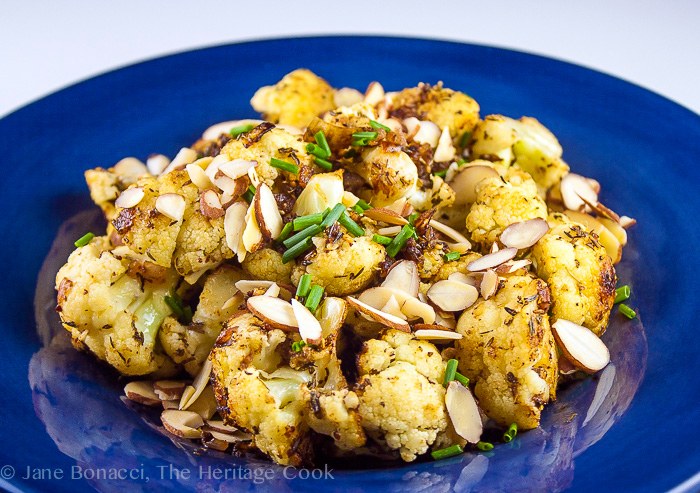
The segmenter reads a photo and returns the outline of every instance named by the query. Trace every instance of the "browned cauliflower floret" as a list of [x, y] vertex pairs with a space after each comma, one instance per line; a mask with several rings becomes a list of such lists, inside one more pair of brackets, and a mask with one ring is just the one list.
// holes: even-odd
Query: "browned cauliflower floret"
[[294, 264], [290, 263], [283, 264], [282, 259], [282, 255], [277, 251], [270, 248], [264, 248], [253, 253], [247, 255], [241, 266], [257, 279], [267, 280], [279, 283], [290, 284], [292, 271]]
[[440, 268], [433, 278], [433, 282], [448, 279], [451, 274], [458, 273], [469, 274], [470, 271], [467, 270], [466, 266], [473, 261], [479, 258], [480, 254], [473, 252], [468, 252], [462, 255], [461, 255], [459, 259], [444, 263]]
[[125, 375], [142, 375], [152, 373], [164, 366], [173, 364], [169, 358], [163, 354], [157, 343], [157, 335], [161, 322], [172, 312], [163, 299], [178, 280], [174, 271], [162, 269], [163, 273], [152, 281], [136, 274], [136, 269], [129, 269], [130, 262], [127, 258], [113, 254], [107, 237], [96, 237], [88, 244], [75, 250], [57, 274], [56, 279], [58, 310], [63, 326], [70, 331], [73, 342], [77, 348], [89, 350]]
[[382, 337], [365, 342], [358, 358], [358, 370], [360, 377], [356, 385], [356, 391], [359, 397], [359, 410], [362, 420], [362, 424], [369, 436], [390, 449], [399, 451], [402, 459], [409, 462], [426, 452], [440, 433], [447, 429], [449, 419], [445, 409], [444, 398], [445, 390], [441, 383], [444, 377], [445, 365], [439, 352], [433, 344], [412, 339], [412, 335], [392, 329], [386, 331]]
[[333, 88], [323, 79], [306, 69], [297, 69], [283, 77], [276, 85], [260, 87], [251, 100], [251, 104], [254, 109], [262, 114], [264, 118], [274, 123], [288, 124], [303, 128], [315, 117], [334, 108]]
[[616, 276], [612, 261], [596, 236], [577, 223], [555, 225], [532, 249], [532, 256], [538, 276], [547, 281], [552, 295], [552, 312], [554, 319], [562, 318], [587, 327], [599, 336], [605, 331], [615, 295]]
[[558, 373], [557, 353], [547, 314], [549, 303], [549, 292], [545, 282], [530, 275], [514, 276], [506, 278], [501, 284], [496, 295], [486, 300], [480, 299], [462, 314], [458, 322], [457, 331], [465, 337], [456, 342], [460, 372], [475, 382], [475, 393], [481, 407], [489, 417], [505, 427], [515, 421], [521, 429], [530, 429], [538, 426], [542, 407], [548, 402], [554, 399]]
[[85, 171], [85, 177], [93, 202], [100, 207], [103, 211], [107, 220], [110, 221], [116, 216], [116, 209], [114, 202], [121, 192], [125, 190], [131, 185], [136, 182], [139, 177], [149, 174], [145, 165], [135, 158], [128, 157], [123, 159], [109, 169], [97, 168]]
[[354, 171], [365, 179], [372, 189], [370, 201], [373, 206], [380, 207], [390, 204], [415, 192], [418, 179], [418, 173], [416, 165], [406, 153], [400, 150], [386, 150], [381, 146], [370, 147], [363, 153], [362, 162], [354, 167]]

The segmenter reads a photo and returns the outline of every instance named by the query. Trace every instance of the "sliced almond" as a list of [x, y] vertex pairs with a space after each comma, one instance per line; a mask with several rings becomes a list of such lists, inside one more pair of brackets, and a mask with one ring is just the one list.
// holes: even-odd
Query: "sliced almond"
[[451, 330], [455, 330], [457, 323], [454, 315], [455, 314], [437, 311], [435, 313], [435, 324], [446, 328]]
[[547, 221], [541, 218], [534, 218], [522, 222], [518, 222], [511, 224], [501, 233], [500, 240], [506, 247], [521, 249], [529, 248], [538, 242], [550, 229]]
[[410, 332], [410, 327], [407, 322], [399, 318], [376, 309], [352, 297], [348, 296], [346, 299], [350, 305], [362, 314], [366, 316], [370, 319], [385, 325], [404, 332]]
[[398, 289], [381, 286], [366, 290], [359, 295], [359, 300], [371, 307], [381, 311], [381, 309], [389, 300], [393, 295], [401, 307], [401, 312], [410, 320], [422, 319], [425, 323], [432, 324], [435, 320], [435, 311], [432, 306], [416, 298], [411, 296], [404, 291]]
[[435, 220], [431, 220], [429, 224], [436, 230], [444, 234], [459, 243], [471, 245], [468, 239], [451, 227], [439, 222]]
[[600, 193], [601, 187], [600, 183], [596, 180], [592, 178], [586, 178], [587, 181], [593, 190], [598, 194]]
[[291, 304], [279, 298], [275, 298], [264, 296], [254, 296], [249, 298], [246, 303], [249, 310], [255, 315], [274, 328], [280, 329], [286, 331], [296, 331], [298, 328], [298, 323], [293, 308]]
[[221, 134], [230, 134], [231, 129], [250, 124], [257, 126], [263, 121], [255, 119], [246, 119], [244, 120], [238, 120], [221, 122], [211, 126], [205, 130], [202, 136], [202, 140], [216, 140]]
[[621, 259], [622, 253], [622, 245], [618, 239], [609, 229], [605, 227], [601, 221], [594, 217], [584, 213], [573, 211], [565, 211], [566, 216], [572, 220], [581, 224], [587, 229], [597, 235], [601, 244], [605, 249], [607, 254], [612, 260], [614, 264], [618, 263]]
[[271, 190], [265, 183], [261, 183], [257, 188], [253, 203], [255, 208], [255, 217], [264, 239], [268, 241], [278, 238], [284, 225], [284, 223], [278, 208], [276, 200]]
[[397, 317], [403, 320], [407, 320], [407, 317], [401, 311], [401, 307], [399, 303], [393, 294], [386, 303], [379, 310], [383, 312]]
[[560, 373], [564, 375], [569, 375], [575, 373], [579, 369], [575, 366], [574, 366], [563, 354], [559, 356], [558, 363], [558, 368]]
[[385, 236], [396, 236], [401, 231], [402, 227], [400, 226], [388, 226], [390, 227], [381, 228], [376, 232], [379, 234]]
[[480, 286], [480, 292], [482, 297], [486, 300], [495, 294], [498, 288], [499, 283], [499, 279], [497, 274], [493, 270], [489, 269], [485, 273], [481, 281]]
[[448, 276], [448, 280], [458, 281], [468, 285], [473, 286], [478, 288], [480, 284], [480, 280], [476, 276], [475, 274], [465, 274], [461, 272], [454, 272]]
[[621, 216], [620, 219], [620, 224], [623, 228], [627, 229], [633, 225], [636, 224], [636, 220], [627, 216]]
[[245, 217], [245, 228], [242, 233], [241, 238], [241, 242], [245, 251], [251, 253], [256, 251], [261, 248], [264, 242], [264, 238], [256, 218], [255, 211], [256, 200], [254, 199], [248, 208]]
[[174, 193], [167, 193], [162, 195], [161, 195], [156, 199], [155, 206], [156, 210], [167, 217], [175, 221], [180, 221], [183, 217], [186, 205], [185, 199], [181, 195]]
[[113, 166], [113, 171], [118, 175], [123, 176], [138, 177], [149, 173], [147, 166], [137, 158], [131, 157], [127, 157], [122, 159]]
[[357, 204], [357, 202], [361, 199], [351, 192], [347, 191], [344, 191], [343, 194], [342, 203], [347, 207], [352, 207]]
[[187, 386], [183, 392], [180, 402], [180, 410], [185, 410], [193, 403], [197, 400], [209, 382], [212, 369], [212, 360], [206, 359], [203, 364], [203, 365], [191, 386]]
[[163, 172], [163, 175], [175, 170], [180, 170], [184, 169], [186, 165], [191, 163], [197, 160], [198, 156], [197, 152], [192, 149], [187, 147], [183, 147], [173, 159], [168, 166]]
[[249, 293], [256, 290], [261, 289], [269, 289], [274, 283], [273, 281], [263, 280], [240, 280], [235, 283], [235, 287], [242, 293]]
[[410, 117], [403, 120], [403, 124], [407, 127], [409, 139], [422, 144], [428, 144], [434, 149], [438, 146], [439, 140], [442, 132], [436, 124], [430, 121], [421, 121], [414, 117]]
[[504, 263], [500, 265], [495, 268], [495, 272], [498, 274], [508, 274], [527, 267], [533, 263], [530, 259], [523, 259], [521, 260], [512, 260]]
[[247, 175], [250, 169], [258, 165], [257, 161], [241, 159], [235, 159], [229, 162], [221, 163], [218, 167], [218, 173], [221, 173], [234, 180], [238, 179], [240, 177]]
[[200, 415], [194, 412], [178, 410], [165, 410], [161, 415], [161, 420], [166, 430], [174, 435], [182, 438], [193, 439], [200, 438], [201, 434], [199, 429], [204, 423]]
[[497, 242], [494, 242], [491, 247], [490, 252], [490, 253], [494, 253], [498, 251], [500, 249]]
[[604, 368], [610, 362], [610, 356], [609, 351], [605, 344], [592, 331], [587, 328], [564, 319], [558, 319], [552, 326], [552, 331], [558, 346], [569, 361], [578, 368], [589, 373], [594, 373]]
[[448, 184], [455, 192], [456, 197], [454, 205], [465, 205], [473, 203], [476, 199], [476, 185], [487, 178], [498, 178], [499, 174], [494, 168], [483, 165], [476, 165], [470, 166], [464, 165], [461, 169]]
[[230, 206], [240, 197], [247, 191], [248, 185], [247, 181], [242, 178], [235, 181], [233, 190], [227, 190], [223, 191], [221, 198], [222, 205], [226, 210]]
[[124, 391], [127, 398], [132, 401], [145, 405], [152, 406], [161, 405], [161, 400], [158, 395], [154, 391], [154, 387], [152, 382], [148, 381], [133, 381], [126, 384]]
[[598, 196], [588, 180], [583, 176], [573, 173], [568, 173], [562, 180], [560, 184], [560, 190], [563, 202], [566, 208], [574, 211], [583, 212], [586, 208], [586, 202], [594, 203], [598, 203]]
[[381, 102], [384, 101], [385, 93], [384, 89], [380, 83], [376, 81], [372, 81], [368, 86], [365, 92], [363, 100], [366, 103], [370, 105], [375, 106]]
[[239, 291], [231, 297], [222, 305], [221, 310], [223, 312], [227, 311], [242, 304], [244, 300], [244, 294]]
[[217, 192], [211, 188], [203, 191], [200, 197], [200, 212], [209, 219], [215, 219], [224, 215], [225, 211], [221, 204], [220, 198]]
[[478, 443], [483, 431], [483, 425], [480, 413], [476, 402], [469, 389], [462, 384], [453, 380], [448, 385], [445, 395], [445, 402], [448, 414], [456, 432], [459, 436], [471, 443]]
[[119, 196], [115, 201], [115, 206], [121, 208], [126, 209], [134, 207], [139, 204], [145, 195], [144, 187], [132, 187], [122, 192]]
[[212, 431], [216, 431], [220, 433], [234, 434], [240, 431], [239, 429], [234, 426], [227, 425], [221, 420], [205, 420], [205, 423], [208, 429]]
[[210, 419], [217, 411], [217, 403], [214, 391], [211, 385], [206, 385], [204, 389], [198, 397], [194, 401], [189, 404], [188, 409], [189, 411], [198, 413], [203, 419]]
[[595, 202], [595, 203], [587, 201], [584, 197], [581, 197], [588, 206], [600, 217], [609, 219], [619, 224], [620, 217], [613, 211], [600, 202]]
[[472, 305], [478, 297], [478, 290], [474, 287], [457, 281], [447, 280], [435, 282], [427, 292], [428, 298], [437, 306], [441, 309], [449, 312], [460, 311]]
[[438, 329], [415, 329], [414, 335], [416, 339], [425, 340], [434, 340], [438, 341], [442, 340], [449, 341], [459, 340], [463, 338], [462, 334], [448, 330]]
[[345, 321], [348, 310], [348, 304], [344, 299], [335, 297], [326, 297], [321, 306], [320, 319], [323, 335], [324, 338], [332, 334], [337, 334]]
[[229, 448], [229, 442], [221, 440], [213, 436], [212, 433], [206, 430], [202, 429], [201, 432], [201, 437], [202, 445], [208, 449], [218, 450], [223, 452]]
[[190, 180], [194, 184], [200, 189], [206, 189], [211, 188], [213, 184], [202, 168], [202, 167], [195, 163], [191, 163], [186, 166], [186, 171], [188, 174]]
[[179, 410], [179, 405], [180, 399], [176, 399], [174, 400], [163, 400], [162, 403], [164, 409], [166, 410], [170, 409]]
[[401, 290], [413, 297], [417, 297], [419, 292], [420, 282], [417, 265], [414, 261], [404, 260], [394, 263], [381, 286]]
[[185, 382], [172, 380], [162, 380], [154, 382], [153, 386], [155, 392], [161, 400], [179, 400], [186, 386]]
[[623, 247], [627, 244], [627, 235], [626, 231], [622, 225], [608, 218], [600, 217], [598, 219], [618, 240]]
[[295, 299], [291, 299], [291, 304], [299, 329], [299, 333], [302, 339], [306, 344], [313, 345], [319, 344], [322, 340], [322, 328], [319, 322], [313, 314], [303, 305]]
[[333, 101], [336, 108], [341, 106], [347, 107], [351, 106], [359, 102], [363, 101], [364, 95], [359, 91], [355, 89], [347, 87], [343, 87], [334, 91]]
[[483, 256], [469, 263], [466, 268], [471, 272], [484, 271], [498, 266], [514, 258], [517, 253], [517, 248], [506, 248], [496, 252]]
[[438, 141], [438, 144], [433, 157], [435, 162], [445, 162], [453, 160], [455, 156], [455, 149], [453, 145], [449, 127], [445, 126], [442, 131]]
[[448, 247], [449, 247], [451, 251], [454, 251], [460, 253], [460, 255], [464, 254], [470, 251], [471, 249], [471, 244], [469, 243], [465, 243], [459, 242], [455, 243], [451, 242], [445, 242]]
[[389, 224], [399, 225], [403, 225], [408, 224], [408, 220], [393, 210], [385, 208], [372, 208], [365, 211], [363, 215], [372, 219], [376, 221], [380, 221]]
[[160, 175], [168, 167], [170, 163], [170, 159], [166, 156], [162, 154], [154, 154], [149, 156], [146, 162], [147, 170], [152, 174], [156, 176]]
[[215, 439], [229, 443], [234, 443], [242, 441], [247, 441], [252, 440], [253, 436], [251, 434], [238, 430], [233, 433], [224, 433], [217, 430], [212, 429], [208, 431]]
[[185, 276], [184, 275], [184, 279], [188, 284], [193, 285], [204, 275], [207, 271], [212, 270], [217, 267], [221, 262], [214, 264], [195, 271]]

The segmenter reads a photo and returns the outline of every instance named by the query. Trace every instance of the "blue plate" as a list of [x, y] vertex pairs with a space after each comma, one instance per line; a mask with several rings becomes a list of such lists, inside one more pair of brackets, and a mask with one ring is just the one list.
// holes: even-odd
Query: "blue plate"
[[[0, 486], [10, 490], [80, 491], [95, 488], [106, 491], [179, 489], [205, 491], [222, 489], [395, 491], [502, 490], [556, 491], [569, 488], [575, 491], [698, 489], [699, 476], [700, 368], [697, 345], [699, 283], [693, 260], [698, 251], [700, 116], [637, 86], [575, 65], [502, 49], [438, 41], [375, 37], [323, 37], [252, 42], [211, 48], [160, 58], [111, 72], [57, 92], [0, 120], [0, 154], [6, 175], [1, 184], [4, 203], [2, 252], [7, 276], [0, 289], [4, 305], [0, 367], [3, 378], [2, 430], [0, 436]], [[84, 169], [111, 165], [128, 154], [144, 159], [153, 151], [171, 155], [196, 139], [211, 123], [255, 115], [248, 102], [254, 91], [298, 67], [308, 67], [336, 86], [363, 87], [377, 79], [389, 90], [440, 80], [448, 87], [467, 92], [481, 104], [483, 114], [534, 115], [559, 137], [573, 170], [601, 181], [603, 200], [609, 207], [637, 219], [617, 275], [634, 290], [629, 304], [641, 315], [630, 322], [615, 311], [605, 339], [611, 350], [613, 364], [600, 374], [564, 389], [556, 403], [547, 407], [540, 429], [521, 434], [515, 443], [498, 445], [492, 454], [467, 454], [449, 459], [378, 468], [297, 471], [201, 450], [160, 433], [157, 417], [120, 400], [122, 383], [109, 369], [72, 349], [52, 310], [52, 278], [71, 247], [70, 243], [99, 222], [82, 177]], [[48, 252], [61, 227], [61, 240]]]

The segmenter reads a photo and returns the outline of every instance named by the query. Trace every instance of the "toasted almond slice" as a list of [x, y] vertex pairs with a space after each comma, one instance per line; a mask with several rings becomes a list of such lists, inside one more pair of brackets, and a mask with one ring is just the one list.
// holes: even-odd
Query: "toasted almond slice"
[[211, 188], [213, 185], [211, 181], [202, 167], [195, 163], [190, 163], [185, 168], [191, 181], [200, 189], [202, 190]]
[[413, 140], [422, 144], [427, 144], [431, 146], [434, 150], [438, 145], [441, 134], [440, 128], [434, 123], [430, 121], [421, 121], [414, 117], [410, 117], [403, 120], [403, 124], [407, 127], [409, 140]]
[[278, 238], [284, 225], [284, 223], [278, 208], [276, 200], [271, 190], [265, 183], [261, 183], [257, 188], [254, 200], [255, 210], [255, 217], [264, 239], [268, 241]]
[[581, 197], [588, 206], [600, 217], [609, 219], [617, 223], [620, 221], [620, 217], [613, 211], [600, 202], [590, 202], [583, 197]]
[[126, 397], [130, 400], [145, 405], [152, 406], [161, 405], [161, 400], [158, 395], [154, 391], [154, 387], [152, 382], [148, 381], [135, 381], [127, 383], [124, 389]]
[[434, 162], [445, 162], [453, 160], [455, 156], [455, 149], [453, 145], [449, 126], [445, 126], [442, 130], [434, 156]]
[[220, 198], [217, 192], [211, 188], [203, 191], [200, 197], [200, 212], [209, 219], [215, 219], [224, 215], [225, 211], [221, 204]]
[[245, 228], [241, 236], [241, 242], [245, 251], [251, 253], [256, 251], [261, 248], [264, 242], [264, 237], [257, 222], [255, 212], [256, 200], [254, 199], [248, 208], [245, 217]]
[[185, 276], [184, 275], [184, 279], [188, 284], [193, 285], [203, 276], [207, 271], [215, 269], [222, 262], [219, 262], [214, 264], [195, 271]]
[[384, 89], [380, 83], [376, 81], [372, 81], [368, 86], [366, 92], [365, 90], [363, 101], [370, 105], [375, 106], [381, 102], [384, 101], [385, 93]]
[[587, 214], [574, 211], [565, 211], [565, 214], [572, 220], [582, 224], [590, 231], [598, 235], [600, 243], [605, 249], [607, 254], [612, 260], [614, 264], [618, 263], [621, 259], [622, 253], [622, 246], [617, 237], [596, 218]]
[[512, 223], [501, 232], [500, 241], [507, 247], [522, 249], [529, 248], [538, 242], [550, 229], [547, 221], [541, 218], [534, 218], [521, 222]]
[[346, 207], [352, 207], [357, 204], [357, 202], [361, 199], [354, 194], [353, 193], [348, 191], [344, 191], [343, 193], [342, 202]]
[[461, 272], [454, 272], [448, 276], [448, 280], [456, 281], [461, 282], [468, 285], [473, 286], [478, 288], [480, 284], [480, 280], [477, 278], [475, 274], [465, 274]]
[[348, 107], [353, 105], [364, 100], [364, 95], [359, 91], [355, 89], [347, 87], [343, 87], [334, 91], [333, 101], [336, 108], [343, 106]]
[[217, 403], [214, 391], [211, 385], [206, 385], [204, 389], [196, 399], [188, 405], [188, 411], [195, 412], [198, 414], [204, 419], [209, 419], [217, 412]]
[[436, 230], [442, 233], [456, 241], [456, 242], [466, 244], [472, 246], [468, 239], [458, 232], [449, 226], [446, 225], [435, 220], [431, 220], [429, 224]]
[[463, 335], [452, 331], [440, 329], [418, 329], [413, 333], [416, 339], [426, 340], [445, 341], [451, 341], [463, 339]]
[[193, 162], [197, 160], [198, 156], [197, 152], [192, 149], [187, 147], [183, 147], [173, 159], [168, 166], [163, 172], [163, 175], [175, 170], [180, 170], [184, 169], [186, 165]]
[[277, 283], [273, 283], [263, 294], [263, 296], [278, 297], [280, 293], [280, 288], [278, 284]]
[[259, 289], [263, 289], [268, 290], [274, 283], [273, 281], [263, 280], [240, 280], [235, 283], [235, 287], [242, 293], [246, 294]]
[[457, 434], [466, 440], [471, 443], [477, 443], [480, 439], [483, 429], [483, 425], [480, 413], [476, 402], [469, 389], [462, 384], [453, 380], [448, 385], [445, 395], [445, 404], [451, 421]]
[[221, 420], [204, 420], [208, 430], [212, 430], [221, 433], [231, 434], [232, 435], [240, 431], [239, 429], [234, 426], [227, 425]]
[[203, 429], [201, 431], [201, 437], [202, 445], [208, 449], [211, 449], [221, 451], [221, 452], [226, 451], [229, 446], [229, 442], [221, 440], [213, 436], [211, 432]]
[[471, 272], [484, 271], [488, 269], [496, 267], [514, 258], [517, 253], [517, 248], [505, 248], [497, 252], [485, 255], [469, 263], [466, 268]]
[[567, 209], [581, 212], [585, 210], [586, 206], [586, 202], [594, 203], [598, 203], [598, 196], [587, 179], [580, 175], [573, 173], [568, 173], [562, 180], [560, 184], [560, 189], [563, 202]]
[[147, 166], [137, 158], [131, 157], [127, 157], [122, 159], [113, 166], [113, 172], [121, 176], [125, 176], [138, 177], [149, 173]]
[[414, 261], [402, 260], [393, 264], [381, 286], [401, 290], [413, 297], [417, 297], [419, 292], [420, 282], [417, 265]]
[[594, 191], [598, 194], [600, 193], [601, 187], [600, 183], [596, 180], [592, 178], [586, 178], [586, 179], [588, 183]]
[[238, 430], [233, 433], [224, 433], [217, 430], [212, 429], [208, 431], [215, 439], [229, 443], [233, 443], [243, 441], [247, 441], [252, 440], [253, 436], [251, 434]]
[[179, 400], [186, 386], [185, 382], [172, 380], [160, 380], [153, 383], [154, 391], [162, 401], [170, 400]]
[[559, 356], [558, 363], [558, 369], [561, 374], [566, 375], [572, 374], [579, 370], [576, 366], [574, 366], [563, 354]]
[[338, 333], [344, 322], [347, 316], [348, 308], [348, 304], [344, 299], [335, 297], [326, 297], [321, 305], [320, 320], [324, 339], [329, 335]]
[[401, 311], [401, 307], [398, 302], [395, 296], [393, 294], [386, 303], [386, 304], [378, 309], [381, 311], [397, 317], [403, 320], [407, 320], [407, 317]]
[[212, 360], [206, 359], [203, 364], [203, 365], [191, 386], [187, 386], [183, 392], [180, 402], [180, 409], [185, 410], [197, 400], [209, 382], [212, 369]]
[[552, 331], [558, 346], [569, 361], [578, 368], [589, 373], [594, 373], [604, 368], [610, 362], [610, 356], [609, 351], [605, 344], [592, 331], [587, 328], [564, 319], [558, 319], [552, 326]]
[[454, 315], [455, 314], [437, 311], [435, 313], [435, 324], [439, 326], [444, 327], [450, 330], [455, 330], [457, 323]]
[[460, 253], [460, 255], [464, 254], [471, 250], [471, 244], [469, 243], [465, 243], [459, 242], [455, 243], [449, 242], [445, 242], [450, 249], [451, 251], [455, 251], [459, 253]]
[[621, 245], [621, 246], [625, 246], [627, 243], [627, 234], [625, 229], [619, 223], [607, 218], [601, 217], [597, 219], [617, 238]]
[[385, 236], [395, 236], [401, 231], [402, 227], [400, 226], [388, 226], [390, 227], [381, 228], [376, 232], [379, 234]]
[[231, 297], [222, 305], [221, 310], [223, 312], [238, 306], [242, 304], [244, 300], [244, 293], [238, 291]]
[[167, 410], [170, 409], [179, 410], [179, 404], [180, 398], [173, 400], [164, 400], [162, 401], [163, 409]]
[[291, 304], [279, 298], [274, 298], [266, 296], [254, 296], [249, 298], [246, 303], [249, 310], [255, 315], [273, 327], [286, 331], [296, 331], [298, 328], [298, 323]]
[[512, 260], [505, 262], [494, 269], [497, 274], [508, 274], [527, 267], [533, 263], [530, 259], [522, 259], [520, 260]]
[[139, 204], [145, 195], [144, 187], [131, 187], [124, 191], [119, 195], [115, 201], [115, 204], [117, 207], [126, 209], [134, 207]]
[[161, 415], [161, 420], [166, 430], [176, 436], [189, 439], [196, 439], [201, 437], [199, 429], [204, 423], [200, 415], [194, 412], [178, 410], [165, 410]]
[[382, 324], [404, 332], [410, 332], [410, 327], [407, 322], [399, 318], [376, 309], [352, 297], [348, 296], [346, 299], [350, 305], [362, 314], [367, 316], [370, 319], [378, 322]]
[[478, 290], [474, 287], [457, 281], [447, 280], [443, 280], [436, 283], [427, 291], [427, 295], [430, 300], [441, 309], [450, 312], [463, 310], [473, 304], [478, 297]]
[[218, 166], [218, 170], [217, 174], [221, 173], [234, 180], [238, 179], [240, 177], [247, 175], [250, 169], [258, 165], [257, 161], [241, 159], [235, 159], [228, 162], [222, 163]]
[[499, 247], [497, 242], [494, 242], [491, 247], [490, 252], [490, 253], [494, 253], [498, 251], [499, 251]]
[[160, 175], [168, 167], [170, 163], [170, 159], [166, 156], [162, 154], [153, 154], [147, 158], [146, 164], [148, 171], [152, 174], [156, 176]]
[[499, 174], [494, 168], [483, 165], [476, 165], [470, 166], [464, 165], [461, 169], [448, 184], [455, 192], [456, 197], [453, 205], [465, 205], [473, 203], [476, 199], [476, 186], [483, 180], [489, 178], [498, 178]]
[[235, 181], [233, 190], [229, 190], [223, 191], [221, 198], [222, 205], [226, 210], [230, 206], [242, 195], [246, 192], [248, 187], [248, 182], [242, 178]]
[[291, 299], [291, 304], [299, 329], [299, 333], [303, 341], [307, 344], [314, 345], [319, 344], [322, 340], [322, 328], [319, 322], [313, 314], [303, 305], [295, 299]]
[[156, 199], [155, 206], [156, 210], [167, 217], [175, 221], [180, 221], [183, 217], [186, 205], [185, 199], [181, 195], [174, 193], [167, 193], [162, 195], [161, 195]]
[[238, 120], [221, 122], [211, 126], [204, 131], [201, 138], [204, 140], [216, 140], [221, 134], [229, 134], [233, 128], [250, 124], [257, 126], [263, 121], [254, 119], [246, 119], [244, 120]]
[[427, 303], [409, 295], [404, 291], [393, 288], [380, 286], [366, 290], [359, 296], [358, 300], [380, 311], [393, 295], [401, 307], [401, 311], [409, 320], [422, 319], [425, 323], [432, 324], [435, 320], [435, 310]]
[[[368, 217], [376, 221], [381, 221], [387, 223], [387, 224], [402, 225], [408, 224], [407, 219], [401, 216], [396, 211], [385, 208], [372, 208], [364, 211], [364, 216]], [[402, 209], [403, 209], [403, 204], [401, 205]]]
[[406, 214], [404, 214], [405, 209], [406, 211], [407, 204], [411, 205], [410, 204], [405, 197], [402, 197], [397, 200], [391, 203], [384, 206], [383, 209], [386, 209], [392, 211], [402, 217], [406, 217]]
[[495, 294], [498, 288], [499, 283], [499, 279], [497, 274], [493, 270], [489, 269], [485, 273], [480, 284], [480, 289], [481, 295], [485, 300], [488, 299]]
[[620, 226], [621, 226], [625, 229], [627, 229], [633, 225], [636, 224], [636, 220], [627, 216], [621, 216], [620, 219]]

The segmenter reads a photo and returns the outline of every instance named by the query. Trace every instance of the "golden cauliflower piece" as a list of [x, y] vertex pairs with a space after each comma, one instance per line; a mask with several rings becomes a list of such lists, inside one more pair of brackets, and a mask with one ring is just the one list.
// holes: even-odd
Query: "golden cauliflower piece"
[[533, 180], [524, 172], [515, 168], [509, 168], [504, 177], [484, 179], [476, 185], [477, 199], [472, 205], [466, 219], [466, 228], [474, 242], [486, 247], [490, 246], [500, 235], [507, 226], [513, 223], [535, 218], [547, 219], [547, 206], [537, 193], [537, 188]]
[[596, 236], [577, 223], [555, 225], [532, 249], [532, 257], [538, 276], [547, 281], [552, 295], [552, 313], [555, 319], [562, 318], [587, 327], [599, 336], [605, 331], [615, 295], [616, 276], [612, 261]]
[[371, 204], [376, 207], [381, 207], [392, 203], [415, 192], [418, 181], [418, 171], [416, 165], [405, 152], [398, 150], [384, 150], [382, 146], [373, 146], [364, 151], [361, 164], [355, 165], [353, 170], [363, 178], [372, 187], [372, 194], [370, 200]]
[[326, 81], [307, 69], [298, 69], [286, 75], [275, 86], [265, 86], [258, 89], [251, 100], [251, 104], [254, 109], [262, 114], [265, 119], [274, 123], [287, 124], [302, 128], [307, 126], [313, 118], [334, 108], [334, 90]]
[[549, 401], [554, 399], [558, 374], [558, 364], [555, 342], [550, 329], [547, 311], [549, 304], [549, 291], [545, 283], [531, 275], [520, 276], [512, 275], [503, 281], [496, 295], [486, 300], [480, 299], [460, 316], [456, 330], [465, 337], [456, 342], [460, 372], [475, 382], [474, 390], [480, 406], [488, 416], [503, 426], [516, 422], [521, 429], [535, 428], [539, 423], [542, 407]]
[[264, 248], [247, 255], [242, 263], [242, 267], [255, 278], [280, 283], [291, 284], [291, 276], [294, 263], [289, 263], [286, 264], [282, 263], [282, 255], [278, 252], [270, 248]]
[[384, 247], [373, 241], [370, 236], [353, 237], [345, 232], [340, 239], [335, 241], [325, 238], [319, 238], [319, 243], [315, 254], [307, 265], [298, 264], [292, 275], [292, 282], [297, 285], [302, 275], [311, 274], [314, 283], [323, 287], [328, 295], [335, 296], [342, 296], [354, 293], [367, 287], [374, 278], [380, 262], [384, 261], [385, 255]]
[[114, 202], [121, 192], [125, 190], [131, 185], [136, 182], [139, 177], [149, 174], [146, 166], [135, 158], [128, 157], [121, 160], [112, 167], [106, 170], [102, 168], [98, 168], [87, 170], [84, 174], [93, 202], [100, 207], [103, 211], [107, 220], [110, 221], [115, 217], [116, 209]]
[[109, 241], [106, 236], [95, 238], [88, 244], [75, 250], [56, 275], [57, 307], [63, 326], [70, 332], [74, 346], [79, 349], [90, 351], [125, 375], [146, 375], [173, 363], [161, 351], [157, 343], [157, 335], [161, 322], [172, 312], [163, 299], [178, 279], [173, 271], [162, 272], [162, 278], [155, 282], [134, 274], [129, 268], [130, 260], [111, 253]]
[[357, 364], [360, 377], [356, 385], [356, 392], [359, 398], [359, 411], [365, 431], [374, 439], [392, 450], [397, 450], [404, 461], [411, 462], [429, 449], [439, 434], [447, 429], [449, 420], [444, 403], [445, 388], [441, 385], [445, 370], [445, 365], [439, 352], [433, 344], [423, 341], [414, 340], [410, 334], [390, 329], [379, 339], [366, 340], [358, 357]]

